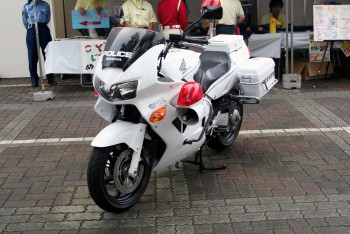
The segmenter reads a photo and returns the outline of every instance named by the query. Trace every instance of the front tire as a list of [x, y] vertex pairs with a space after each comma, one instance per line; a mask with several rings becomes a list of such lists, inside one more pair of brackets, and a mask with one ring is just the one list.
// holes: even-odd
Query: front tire
[[214, 136], [207, 144], [207, 146], [213, 149], [218, 150], [223, 150], [227, 148], [233, 144], [237, 137], [239, 133], [243, 119], [243, 105], [241, 104], [236, 104], [233, 113], [229, 113], [227, 110], [228, 117], [229, 119], [231, 118], [230, 114], [237, 115], [232, 118], [232, 120], [230, 124], [229, 122], [229, 126], [231, 123], [232, 130], [228, 132], [216, 132]]
[[148, 160], [150, 157], [150, 151], [144, 146], [141, 155], [141, 160], [139, 164], [137, 177], [133, 178], [128, 176], [128, 171], [130, 164], [133, 151], [125, 145], [117, 145], [112, 147], [100, 148], [95, 147], [91, 153], [87, 170], [87, 181], [90, 194], [95, 203], [101, 208], [109, 212], [120, 213], [130, 208], [141, 198], [147, 187], [152, 171], [152, 167]]

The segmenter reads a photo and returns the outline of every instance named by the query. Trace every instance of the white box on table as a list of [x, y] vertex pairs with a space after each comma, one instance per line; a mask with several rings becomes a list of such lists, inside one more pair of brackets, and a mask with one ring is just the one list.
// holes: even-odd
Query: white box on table
[[274, 71], [275, 64], [272, 58], [266, 58], [259, 57], [250, 59], [241, 66], [238, 70], [238, 77], [240, 81], [240, 86], [242, 91], [244, 95], [248, 96], [252, 96], [260, 98], [264, 96], [277, 82], [277, 79], [275, 79], [275, 69]]
[[243, 47], [244, 42], [243, 37], [242, 35], [230, 35], [220, 34], [208, 40], [208, 44], [206, 48], [207, 51], [220, 51], [225, 52], [228, 54], [239, 49]]

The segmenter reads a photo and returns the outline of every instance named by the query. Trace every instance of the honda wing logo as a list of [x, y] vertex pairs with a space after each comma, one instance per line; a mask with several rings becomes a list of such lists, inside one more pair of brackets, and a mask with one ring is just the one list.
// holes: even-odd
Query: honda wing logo
[[181, 71], [183, 75], [188, 69], [186, 66], [186, 63], [184, 59], [183, 59], [180, 65], [179, 70], [180, 71]]

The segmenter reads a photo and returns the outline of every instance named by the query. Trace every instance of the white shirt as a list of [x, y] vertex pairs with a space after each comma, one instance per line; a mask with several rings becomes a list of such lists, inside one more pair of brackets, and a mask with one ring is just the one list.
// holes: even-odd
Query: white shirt
[[244, 15], [244, 12], [240, 1], [238, 0], [220, 0], [221, 4], [221, 6], [223, 9], [223, 14], [222, 19], [219, 20], [218, 24], [231, 25], [236, 25], [238, 16], [243, 15]]

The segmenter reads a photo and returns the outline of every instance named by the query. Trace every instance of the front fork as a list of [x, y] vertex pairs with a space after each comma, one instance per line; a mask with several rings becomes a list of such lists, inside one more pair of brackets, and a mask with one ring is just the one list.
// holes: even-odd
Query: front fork
[[142, 148], [145, 136], [147, 124], [141, 124], [140, 122], [139, 127], [140, 127], [136, 137], [137, 139], [133, 140], [138, 144], [137, 146], [133, 148], [133, 152], [131, 161], [130, 166], [128, 172], [129, 176], [134, 178], [137, 176], [139, 163], [141, 159], [141, 156]]

